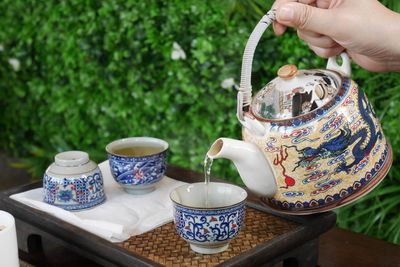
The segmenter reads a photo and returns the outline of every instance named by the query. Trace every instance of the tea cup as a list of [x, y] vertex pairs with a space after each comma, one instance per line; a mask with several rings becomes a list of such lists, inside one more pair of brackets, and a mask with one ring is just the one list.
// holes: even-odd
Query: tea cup
[[223, 183], [209, 182], [211, 183], [200, 183], [186, 184], [176, 188], [170, 194], [170, 198], [173, 203], [173, 210], [175, 227], [179, 235], [189, 243], [191, 249], [196, 252], [203, 254], [212, 254], [225, 251], [229, 246], [229, 242], [239, 234], [243, 224], [245, 213], [245, 201], [247, 197], [247, 192], [239, 186]]
[[13, 216], [9, 213], [5, 211], [0, 210], [0, 258], [1, 266], [15, 267], [19, 266], [18, 251], [17, 237], [16, 233], [15, 220]]
[[157, 138], [149, 137], [131, 137], [117, 140], [110, 143], [106, 146], [111, 173], [116, 182], [128, 193], [133, 194], [145, 194], [153, 191], [157, 182], [159, 182], [164, 176], [166, 168], [166, 156], [169, 145], [166, 141]]
[[88, 153], [81, 151], [66, 151], [57, 154], [54, 158], [55, 161], [48, 167], [43, 177], [43, 184], [44, 202], [70, 211], [77, 211], [92, 208], [103, 203], [106, 199], [104, 188], [104, 183], [102, 174], [97, 164], [89, 159]]

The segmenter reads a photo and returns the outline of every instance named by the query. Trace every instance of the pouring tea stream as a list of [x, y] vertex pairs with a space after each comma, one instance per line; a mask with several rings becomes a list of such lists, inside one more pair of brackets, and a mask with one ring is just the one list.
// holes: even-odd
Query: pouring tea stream
[[351, 74], [350, 60], [346, 53], [341, 53], [342, 65], [337, 64], [336, 57], [329, 58], [326, 69], [299, 70], [294, 64], [281, 67], [276, 78], [271, 81], [253, 97], [251, 83], [251, 70], [255, 49], [263, 33], [275, 18], [275, 13], [273, 9], [263, 17], [253, 31], [247, 43], [243, 57], [240, 86], [237, 98], [237, 117], [243, 128], [242, 133], [244, 141], [227, 138], [219, 138], [212, 145], [207, 154], [211, 159], [224, 158], [232, 160], [246, 186], [261, 198], [265, 204], [282, 212], [297, 214], [306, 214], [325, 211], [345, 205], [366, 194], [379, 184], [388, 172], [392, 162], [392, 150], [390, 144], [383, 134], [382, 129], [373, 109], [366, 96], [354, 81], [349, 78]]

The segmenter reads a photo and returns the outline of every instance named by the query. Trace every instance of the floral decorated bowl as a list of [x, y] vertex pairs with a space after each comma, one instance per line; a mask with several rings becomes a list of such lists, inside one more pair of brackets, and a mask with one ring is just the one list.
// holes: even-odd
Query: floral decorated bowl
[[181, 237], [189, 243], [192, 250], [202, 254], [212, 254], [225, 251], [229, 247], [229, 242], [239, 234], [243, 224], [245, 213], [245, 201], [247, 197], [247, 192], [243, 189], [237, 186], [229, 184], [212, 182], [208, 184], [202, 183], [187, 184], [179, 187], [170, 193], [170, 198], [173, 202], [174, 212], [174, 220], [177, 231]]
[[88, 153], [81, 151], [68, 151], [60, 153], [55, 156], [55, 162], [51, 164], [44, 174], [43, 180], [44, 202], [68, 210], [75, 211], [94, 207], [104, 202], [106, 198], [104, 191], [104, 186], [102, 174], [97, 164], [89, 159]]

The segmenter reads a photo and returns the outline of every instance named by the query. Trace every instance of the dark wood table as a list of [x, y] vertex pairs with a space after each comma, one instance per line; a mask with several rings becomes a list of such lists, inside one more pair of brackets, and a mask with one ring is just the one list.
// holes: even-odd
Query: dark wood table
[[[271, 266], [283, 261], [283, 266], [316, 266], [319, 252], [319, 259], [318, 264], [322, 266], [361, 266], [357, 262], [363, 263], [363, 266], [400, 266], [400, 251], [398, 246], [393, 245], [344, 230], [337, 228], [330, 230], [334, 225], [336, 216], [333, 212], [304, 216], [291, 216], [277, 214], [267, 208], [260, 207], [263, 211], [298, 223], [299, 227], [290, 232], [272, 240], [247, 252], [239, 257], [232, 258], [226, 265], [233, 266]], [[157, 264], [134, 253], [127, 254], [120, 246], [111, 243], [58, 219], [8, 198], [10, 194], [23, 191], [40, 186], [40, 183], [17, 187], [1, 193], [0, 209], [9, 211], [16, 217], [20, 258], [32, 264], [39, 266], [133, 266], [141, 265], [150, 266]], [[201, 181], [204, 175], [176, 166], [169, 166], [167, 173], [169, 177], [188, 182]], [[250, 205], [254, 205], [258, 208], [257, 200], [250, 195]], [[354, 236], [358, 237], [359, 243], [354, 243]], [[368, 251], [371, 245], [375, 246], [373, 250]], [[386, 261], [378, 262], [377, 259]]]

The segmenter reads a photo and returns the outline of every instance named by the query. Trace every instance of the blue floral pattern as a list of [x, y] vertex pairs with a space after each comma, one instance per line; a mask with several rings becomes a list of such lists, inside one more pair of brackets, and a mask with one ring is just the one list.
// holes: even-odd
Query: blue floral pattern
[[57, 198], [60, 202], [64, 202], [66, 203], [70, 202], [73, 198], [73, 195], [71, 190], [61, 190], [57, 192]]
[[210, 243], [225, 243], [238, 235], [243, 224], [245, 213], [245, 201], [231, 207], [220, 209], [200, 209], [184, 207], [175, 203], [174, 208], [174, 219], [176, 228], [181, 237], [190, 242], [203, 244]]
[[106, 198], [103, 188], [103, 179], [100, 172], [96, 172], [91, 175], [71, 178], [63, 177], [52, 177], [46, 173], [43, 179], [44, 201], [49, 204], [60, 207], [67, 210], [79, 210], [93, 207], [104, 202]]

